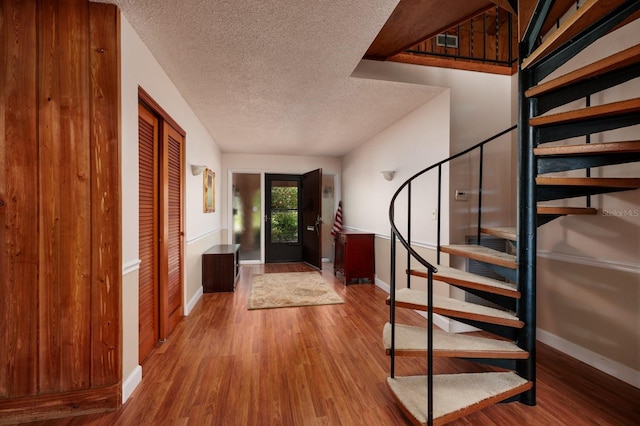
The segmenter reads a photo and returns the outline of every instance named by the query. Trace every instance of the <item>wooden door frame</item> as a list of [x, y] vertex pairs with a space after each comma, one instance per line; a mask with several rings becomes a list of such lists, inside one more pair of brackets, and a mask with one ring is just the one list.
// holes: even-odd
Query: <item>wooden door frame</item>
[[[160, 219], [159, 230], [159, 263], [160, 267], [158, 296], [159, 300], [159, 337], [161, 341], [166, 339], [170, 331], [181, 318], [169, 318], [168, 305], [167, 279], [168, 273], [168, 242], [166, 236], [168, 232], [168, 212], [163, 208], [164, 202], [168, 196], [168, 168], [162, 160], [161, 168], [159, 214]], [[180, 175], [180, 251], [180, 261], [182, 296], [182, 312], [184, 312], [185, 279], [184, 274], [184, 244], [185, 200], [185, 172], [184, 155], [186, 140], [186, 131], [139, 85], [138, 90], [138, 99], [160, 118], [159, 134], [160, 150], [162, 151], [167, 133], [164, 129], [163, 123], [174, 129], [183, 139], [180, 152], [182, 169]]]

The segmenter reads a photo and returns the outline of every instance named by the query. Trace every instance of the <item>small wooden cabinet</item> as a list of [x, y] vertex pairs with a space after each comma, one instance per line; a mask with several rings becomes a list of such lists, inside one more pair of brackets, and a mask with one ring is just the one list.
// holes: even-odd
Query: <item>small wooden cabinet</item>
[[334, 276], [339, 272], [344, 276], [345, 284], [349, 284], [352, 280], [367, 280], [372, 283], [374, 282], [375, 265], [374, 248], [374, 234], [351, 231], [343, 231], [337, 233], [335, 239], [334, 266]]
[[234, 291], [236, 282], [239, 274], [239, 244], [233, 244], [229, 245], [215, 245], [203, 253], [202, 258], [202, 281], [204, 293], [219, 292], [230, 292]]

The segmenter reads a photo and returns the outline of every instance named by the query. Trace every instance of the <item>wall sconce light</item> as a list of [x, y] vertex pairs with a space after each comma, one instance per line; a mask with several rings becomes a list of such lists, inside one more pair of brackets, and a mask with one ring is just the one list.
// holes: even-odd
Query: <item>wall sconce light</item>
[[191, 171], [193, 176], [197, 176], [203, 173], [203, 172], [206, 168], [206, 166], [204, 165], [197, 165], [193, 164], [189, 167], [191, 167]]
[[392, 170], [388, 170], [386, 171], [381, 171], [381, 173], [385, 180], [390, 181], [394, 178], [395, 173], [396, 172]]

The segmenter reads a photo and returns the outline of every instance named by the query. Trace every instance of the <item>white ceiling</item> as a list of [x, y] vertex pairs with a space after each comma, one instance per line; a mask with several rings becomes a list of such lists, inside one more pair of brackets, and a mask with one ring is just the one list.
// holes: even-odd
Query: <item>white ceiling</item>
[[167, 73], [224, 153], [241, 153], [342, 156], [441, 92], [440, 88], [402, 83], [354, 78], [350, 75], [397, 4], [397, 0], [100, 0], [116, 4]]

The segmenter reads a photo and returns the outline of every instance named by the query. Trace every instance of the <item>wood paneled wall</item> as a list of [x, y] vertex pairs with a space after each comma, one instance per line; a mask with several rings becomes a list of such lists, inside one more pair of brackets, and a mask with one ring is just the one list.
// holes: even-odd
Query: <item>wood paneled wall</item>
[[115, 6], [79, 0], [3, 0], [0, 6], [0, 200], [0, 423], [117, 408], [121, 400], [121, 323], [120, 111], [119, 12]]
[[[411, 48], [421, 52], [455, 56], [456, 55], [467, 58], [472, 58], [490, 63], [495, 62], [508, 62], [512, 60], [517, 60], [517, 48], [518, 44], [517, 33], [517, 18], [511, 15], [507, 11], [496, 8], [492, 8], [443, 32], [445, 34], [458, 36], [458, 48], [447, 48], [437, 45], [435, 36], [424, 41]], [[509, 20], [512, 20], [512, 49], [510, 58], [509, 51]]]

